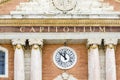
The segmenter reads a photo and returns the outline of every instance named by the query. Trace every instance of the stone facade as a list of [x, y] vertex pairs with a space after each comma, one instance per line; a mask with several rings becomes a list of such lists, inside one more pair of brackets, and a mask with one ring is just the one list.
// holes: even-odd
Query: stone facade
[[[70, 44], [72, 45], [67, 45], [72, 48], [77, 52], [78, 58], [77, 64], [71, 69], [66, 72], [70, 74], [71, 74], [76, 78], [79, 80], [88, 80], [88, 61], [87, 63], [88, 58], [87, 54], [87, 49], [86, 44]], [[42, 53], [43, 61], [43, 65], [42, 63], [43, 69], [43, 79], [41, 80], [53, 80], [55, 78], [64, 71], [61, 70], [56, 67], [53, 62], [52, 59], [53, 52], [59, 47], [64, 46], [60, 44], [45, 44], [42, 50], [43, 50], [43, 55]], [[14, 66], [13, 68], [14, 64], [14, 49], [12, 45], [10, 44], [4, 44], [3, 46], [3, 44], [0, 46], [7, 48], [9, 52], [9, 74], [8, 78], [0, 78], [0, 80], [15, 80], [13, 79], [14, 73]], [[25, 57], [25, 80], [30, 80], [30, 56], [31, 54], [30, 49], [25, 49], [25, 55], [24, 53]], [[100, 58], [101, 74], [101, 80], [106, 80], [105, 77], [105, 52], [104, 47], [100, 47], [99, 50]], [[116, 61], [117, 69], [116, 67], [117, 71], [117, 80], [120, 80], [119, 73], [119, 51], [120, 45], [118, 44], [116, 48]]]
[[[71, 80], [120, 80], [119, 56], [120, 46], [119, 42], [120, 36], [120, 19], [119, 21], [120, 15], [119, 9], [115, 6], [120, 5], [120, 3], [112, 0], [74, 0], [62, 0], [59, 2], [55, 0], [34, 0], [26, 1], [28, 0], [17, 1], [12, 0], [7, 2], [0, 6], [0, 14], [5, 14], [0, 16], [0, 46], [5, 47], [8, 51], [8, 78], [0, 78], [0, 80], [60, 80], [64, 79]], [[54, 64], [53, 59], [53, 54], [56, 49], [62, 46], [67, 46], [72, 48], [77, 54], [77, 64], [70, 69], [66, 70], [60, 69]], [[60, 55], [65, 60], [65, 51], [64, 54]], [[6, 10], [3, 9], [7, 6]]]
[[[10, 10], [11, 11], [15, 10], [16, 6], [20, 4], [18, 3], [27, 2], [27, 0], [14, 0], [16, 1], [12, 0], [11, 1], [7, 1], [7, 2], [0, 5], [0, 14], [10, 14]], [[101, 2], [104, 2], [109, 4], [113, 6], [114, 6], [114, 10], [119, 11], [120, 9], [118, 6], [120, 5], [120, 3], [114, 0], [103, 0], [105, 1], [101, 0]], [[107, 5], [107, 4], [106, 3], [106, 5]], [[12, 6], [11, 7], [11, 5], [12, 5]]]

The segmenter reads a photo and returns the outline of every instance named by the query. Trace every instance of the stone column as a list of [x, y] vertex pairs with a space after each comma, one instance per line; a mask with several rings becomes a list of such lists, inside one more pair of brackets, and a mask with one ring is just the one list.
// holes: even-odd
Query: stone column
[[39, 39], [29, 39], [29, 43], [32, 47], [31, 54], [31, 80], [42, 80], [42, 53], [41, 49], [43, 44], [43, 40]]
[[14, 60], [14, 80], [25, 80], [25, 76], [24, 65], [24, 52], [22, 46], [23, 45], [25, 45], [25, 40], [21, 39], [15, 39], [11, 41], [13, 42], [12, 43], [15, 47]]
[[115, 54], [115, 45], [117, 45], [117, 39], [105, 39], [106, 51], [106, 80], [116, 80], [116, 67]]
[[101, 40], [97, 39], [88, 39], [89, 50], [88, 51], [88, 80], [101, 80], [100, 77], [100, 65], [99, 56], [98, 45], [102, 44], [101, 43]]

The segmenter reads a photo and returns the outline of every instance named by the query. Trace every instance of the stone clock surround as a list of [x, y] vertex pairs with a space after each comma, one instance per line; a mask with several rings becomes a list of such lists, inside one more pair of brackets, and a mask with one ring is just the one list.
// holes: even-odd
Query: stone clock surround
[[[53, 57], [53, 61], [56, 66], [61, 69], [65, 70], [70, 69], [75, 66], [75, 65], [77, 62], [77, 56], [75, 51], [71, 48], [67, 46], [65, 46], [58, 48], [54, 53]], [[67, 66], [60, 64], [58, 63], [61, 62], [68, 64]], [[58, 61], [59, 58], [60, 61]], [[68, 61], [72, 60], [71, 61], [71, 62]], [[57, 56], [57, 57], [56, 58], [56, 56]], [[56, 60], [57, 60], [57, 61], [56, 62]]]

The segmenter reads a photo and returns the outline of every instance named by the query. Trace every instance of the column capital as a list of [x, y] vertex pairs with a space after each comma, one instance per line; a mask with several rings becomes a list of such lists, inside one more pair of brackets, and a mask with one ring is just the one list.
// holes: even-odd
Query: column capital
[[38, 45], [43, 46], [43, 39], [29, 39], [29, 45]]
[[111, 44], [116, 45], [117, 45], [118, 41], [118, 39], [116, 38], [106, 38], [108, 39], [104, 39], [104, 44], [107, 45]]
[[12, 45], [16, 45], [20, 44], [21, 45], [25, 45], [25, 43], [26, 39], [12, 39]]
[[94, 44], [100, 45], [102, 40], [103, 39], [95, 38], [91, 38], [87, 40], [87, 44], [89, 45]]

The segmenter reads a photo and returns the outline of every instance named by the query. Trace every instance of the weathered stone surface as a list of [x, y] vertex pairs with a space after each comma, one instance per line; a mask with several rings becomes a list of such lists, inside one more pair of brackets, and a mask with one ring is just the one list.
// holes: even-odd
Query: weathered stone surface
[[107, 46], [106, 53], [106, 80], [117, 80], [116, 77], [116, 67], [115, 54], [115, 49], [113, 47], [112, 49], [108, 47]]
[[90, 47], [88, 54], [88, 80], [101, 80], [100, 75], [100, 66], [99, 55], [98, 46], [96, 45], [94, 45]]
[[[101, 15], [103, 19], [105, 17], [109, 16], [106, 14], [112, 14], [111, 16], [118, 18], [118, 12], [116, 12], [114, 11], [114, 7], [110, 5], [108, 4], [110, 3], [105, 3], [101, 1], [97, 0], [86, 0], [82, 1], [84, 0], [71, 1], [71, 3], [66, 4], [62, 4], [62, 3], [56, 4], [55, 5], [54, 1], [50, 0], [35, 0], [28, 2], [24, 3], [20, 3], [20, 5], [16, 7], [16, 10], [15, 11], [11, 11], [11, 14], [13, 18], [27, 18], [31, 17], [29, 15], [32, 15], [33, 18], [39, 17], [40, 18], [44, 17], [45, 15], [47, 19], [48, 18], [60, 18], [62, 14], [64, 17], [65, 18], [76, 18], [76, 17], [76, 16], [73, 16], [73, 15], [77, 15], [77, 16], [78, 18], [79, 17], [83, 18], [80, 16], [79, 16], [81, 13], [82, 15], [87, 14], [91, 15], [90, 16], [89, 18], [101, 18]], [[76, 1], [75, 7], [74, 5], [70, 10], [67, 10], [69, 11], [62, 9], [61, 8], [62, 5], [66, 8], [67, 6], [68, 8], [70, 4], [71, 4], [72, 7], [72, 2], [74, 2], [75, 2]], [[100, 14], [104, 14], [107, 16], [105, 16]], [[25, 16], [21, 16], [21, 15], [25, 15]], [[58, 4], [61, 4], [61, 7], [60, 5]], [[27, 14], [28, 16], [26, 16]]]

